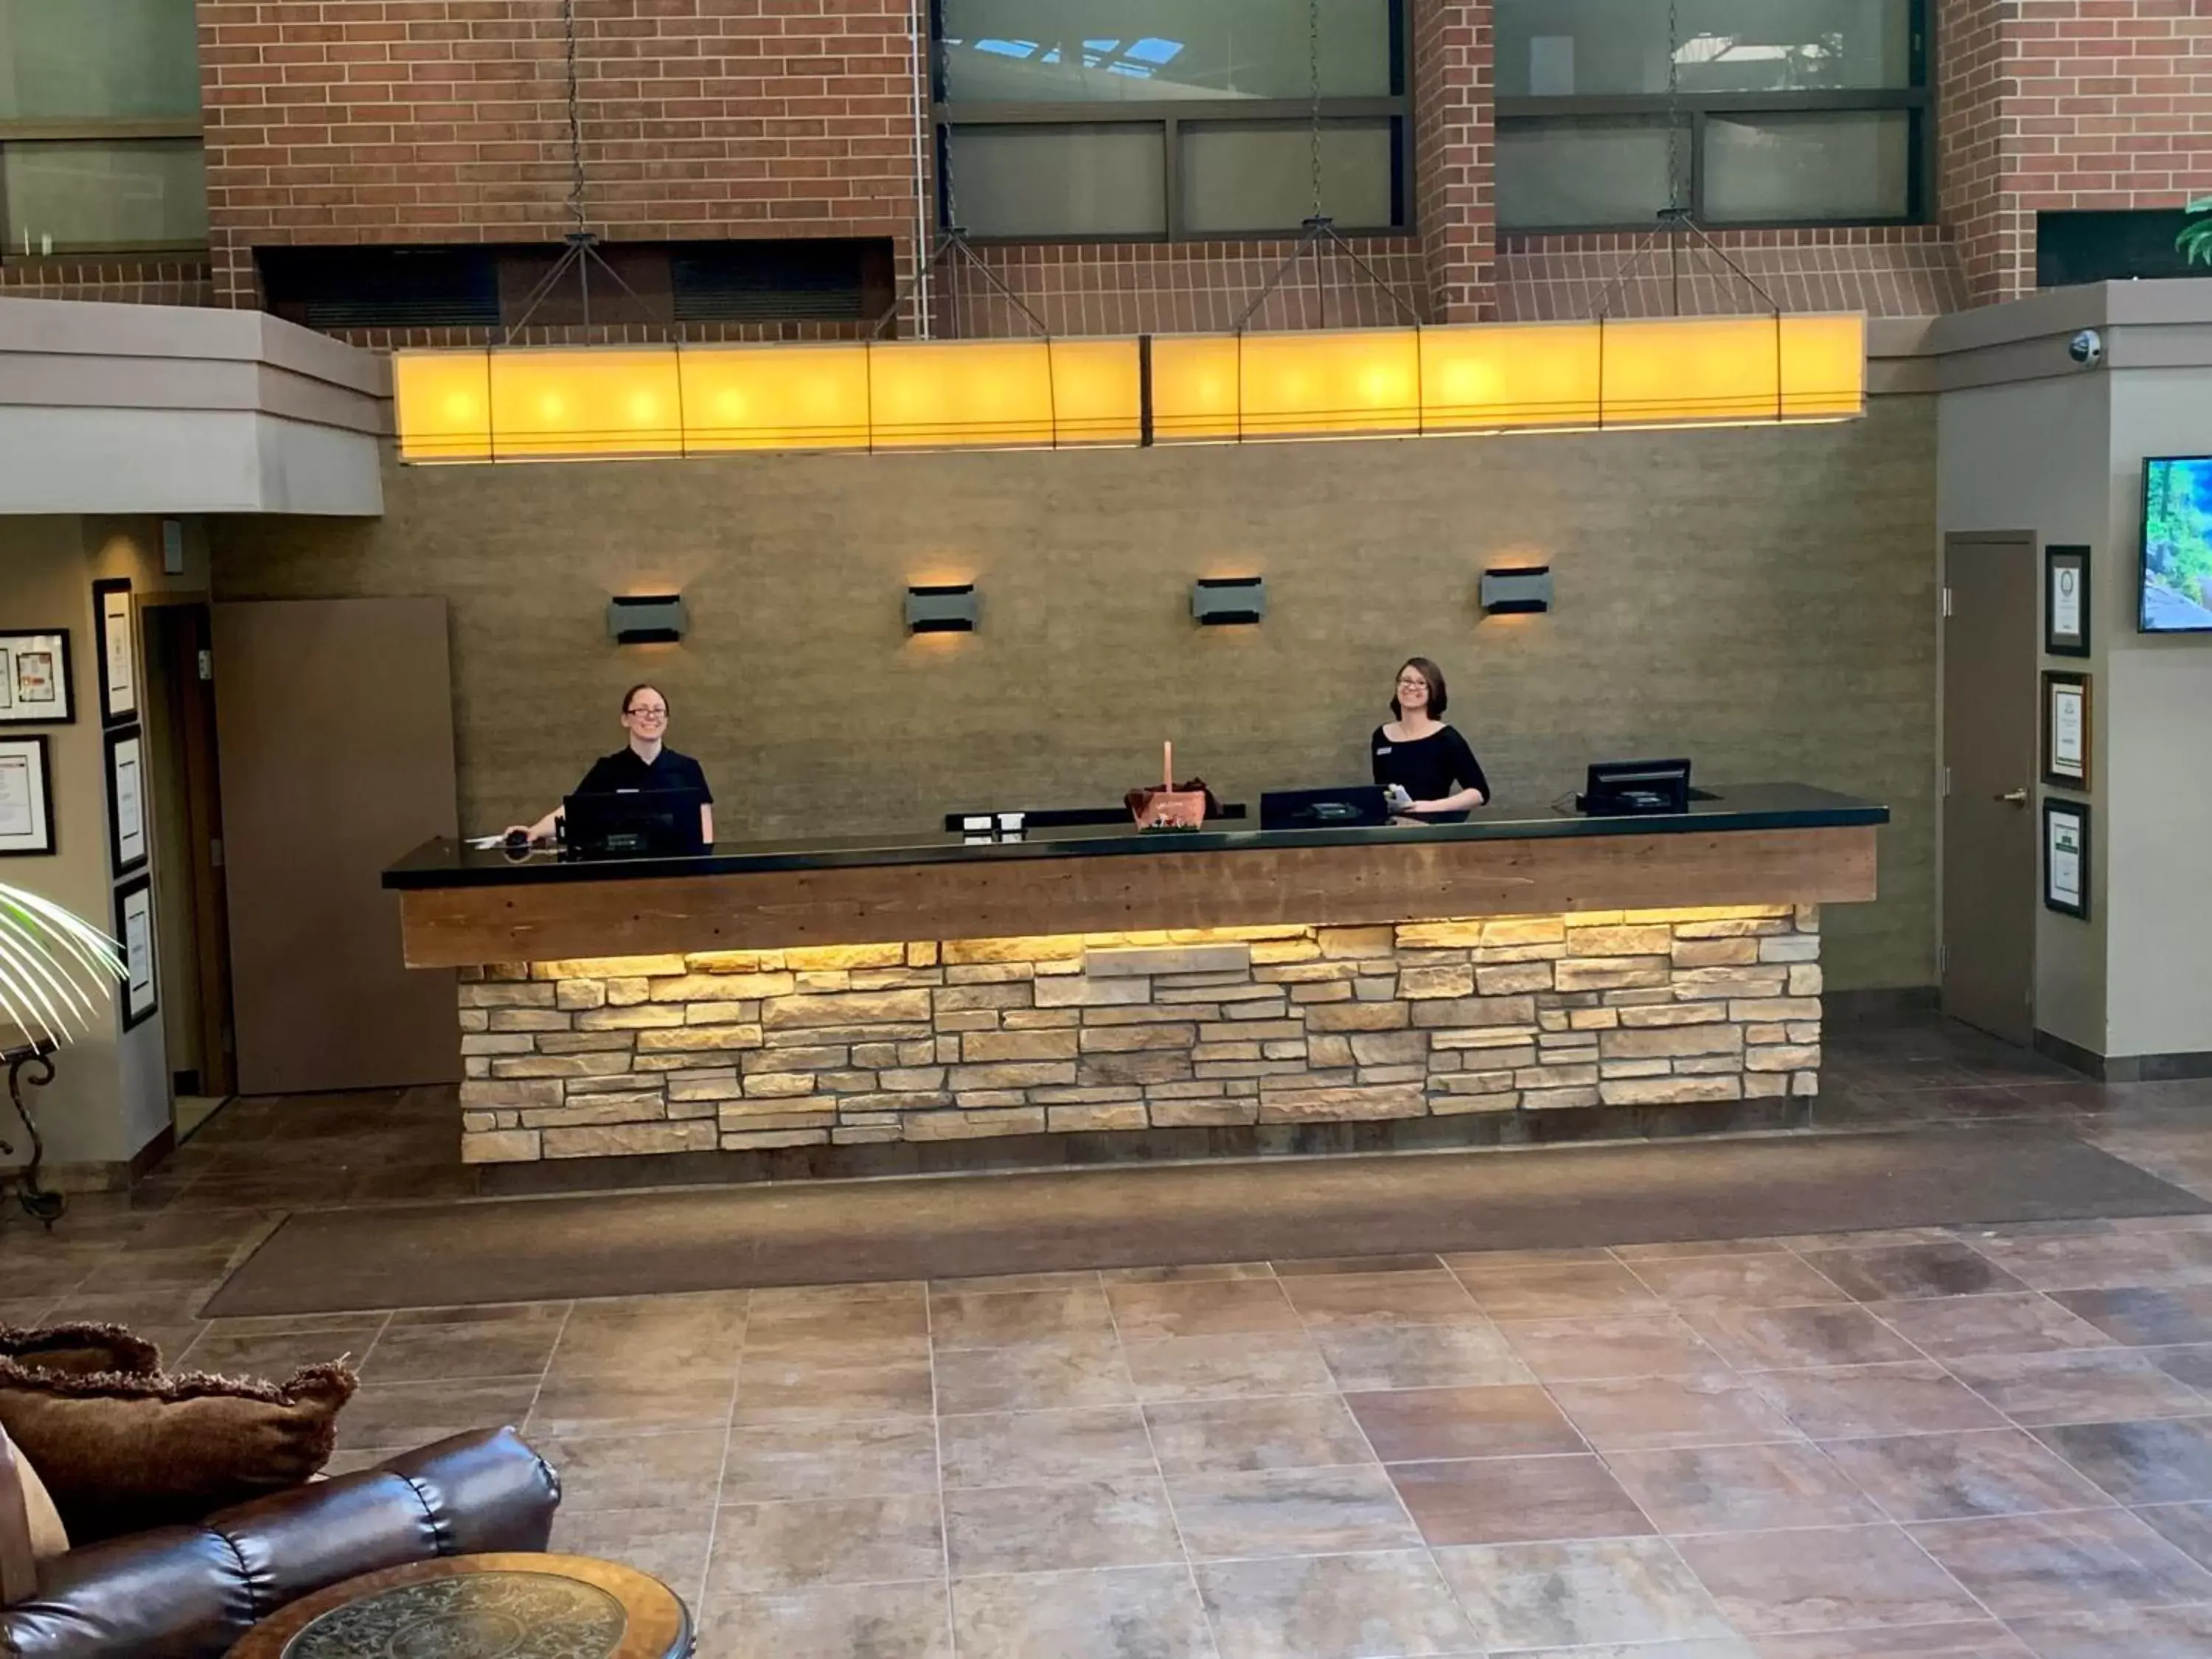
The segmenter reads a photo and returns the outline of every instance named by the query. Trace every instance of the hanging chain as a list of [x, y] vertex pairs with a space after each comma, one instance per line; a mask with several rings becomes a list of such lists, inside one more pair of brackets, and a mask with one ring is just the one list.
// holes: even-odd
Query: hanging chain
[[1686, 205], [1680, 167], [1680, 123], [1679, 75], [1679, 0], [1668, 0], [1668, 209], [1680, 209]]
[[562, 0], [562, 15], [564, 34], [567, 87], [567, 106], [572, 164], [572, 179], [568, 204], [577, 232], [583, 233], [586, 224], [585, 199], [586, 181], [583, 155], [575, 9], [575, 0]]
[[1309, 41], [1310, 113], [1310, 152], [1312, 208], [1310, 217], [1320, 218], [1322, 215], [1322, 193], [1321, 144], [1322, 96], [1320, 73], [1320, 0], [1309, 0]]

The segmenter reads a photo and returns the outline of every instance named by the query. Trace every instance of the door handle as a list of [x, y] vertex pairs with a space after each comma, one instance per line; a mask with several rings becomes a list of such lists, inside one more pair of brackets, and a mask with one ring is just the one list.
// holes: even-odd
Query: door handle
[[2023, 787], [2000, 793], [1994, 797], [1996, 800], [2017, 806], [2025, 806], [2029, 798], [2029, 791]]

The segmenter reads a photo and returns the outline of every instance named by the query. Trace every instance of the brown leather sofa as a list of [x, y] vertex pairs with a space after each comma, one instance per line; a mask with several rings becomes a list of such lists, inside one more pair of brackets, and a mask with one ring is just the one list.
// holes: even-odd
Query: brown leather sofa
[[220, 1659], [255, 1623], [304, 1595], [358, 1575], [434, 1558], [492, 1552], [544, 1551], [560, 1493], [556, 1474], [509, 1429], [460, 1436], [361, 1471], [221, 1511], [198, 1526], [162, 1528], [74, 1549], [42, 1566], [31, 1595], [0, 1605], [0, 1654], [7, 1659]]

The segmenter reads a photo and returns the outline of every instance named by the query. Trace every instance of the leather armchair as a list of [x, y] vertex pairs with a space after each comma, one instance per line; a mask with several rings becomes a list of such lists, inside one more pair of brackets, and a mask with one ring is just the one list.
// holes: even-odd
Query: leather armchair
[[[544, 1550], [560, 1495], [557, 1476], [511, 1429], [459, 1436], [364, 1470], [221, 1511], [196, 1527], [167, 1528], [75, 1549], [40, 1568], [35, 1591], [0, 1607], [0, 1655], [8, 1659], [218, 1659], [258, 1620], [307, 1594], [362, 1574], [447, 1555]], [[0, 1515], [0, 1555], [4, 1555], [9, 1516]]]

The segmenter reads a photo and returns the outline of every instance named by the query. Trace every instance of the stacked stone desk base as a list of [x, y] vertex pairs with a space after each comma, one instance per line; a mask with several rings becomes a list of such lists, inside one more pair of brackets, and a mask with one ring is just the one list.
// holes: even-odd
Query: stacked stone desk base
[[1348, 927], [1286, 926], [862, 945], [495, 964], [460, 971], [465, 1159], [479, 1164], [1049, 1134], [1392, 1121], [1625, 1107], [1659, 1109], [1802, 1097], [1817, 1092], [1821, 1018], [1818, 907], [1779, 905], [1604, 912]]

